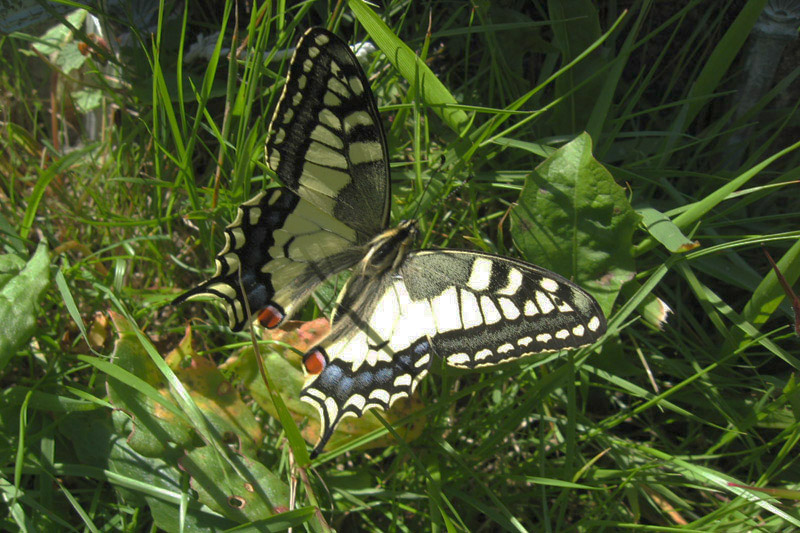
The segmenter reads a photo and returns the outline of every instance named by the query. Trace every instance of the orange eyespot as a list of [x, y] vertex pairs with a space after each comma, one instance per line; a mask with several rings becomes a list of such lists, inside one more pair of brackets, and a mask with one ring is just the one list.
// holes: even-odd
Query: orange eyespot
[[308, 373], [314, 375], [320, 374], [324, 369], [326, 365], [326, 359], [324, 354], [318, 347], [304, 354], [303, 361], [304, 365]]
[[275, 306], [269, 305], [259, 314], [258, 319], [261, 325], [269, 329], [275, 328], [284, 318], [284, 314], [277, 308]]

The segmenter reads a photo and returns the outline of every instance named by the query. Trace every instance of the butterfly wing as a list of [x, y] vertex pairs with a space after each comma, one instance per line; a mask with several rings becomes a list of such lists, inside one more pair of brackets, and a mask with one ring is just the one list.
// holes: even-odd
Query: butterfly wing
[[455, 250], [424, 250], [409, 254], [397, 270], [387, 272], [379, 277], [353, 276], [337, 309], [336, 322], [330, 335], [319, 345], [306, 353], [305, 362], [313, 358], [321, 373], [309, 376], [300, 398], [318, 408], [321, 420], [321, 438], [314, 450], [314, 456], [320, 452], [340, 421], [347, 416], [361, 416], [365, 410], [376, 408], [387, 409], [398, 399], [410, 395], [427, 372], [433, 356], [443, 358], [448, 365], [461, 368], [473, 368], [499, 364], [530, 354], [580, 347], [596, 341], [606, 330], [605, 318], [594, 298], [572, 282], [556, 274], [525, 262], [483, 253]]
[[173, 305], [206, 294], [222, 299], [226, 304], [231, 329], [237, 332], [247, 324], [246, 295], [251, 315], [258, 316], [265, 326], [274, 327], [300, 307], [316, 287], [330, 275], [351, 266], [363, 256], [363, 249], [357, 245], [357, 234], [354, 230], [286, 188], [275, 188], [264, 191], [239, 207], [237, 217], [225, 230], [226, 245], [216, 258], [216, 271], [213, 277], [176, 298]]
[[271, 135], [266, 148], [268, 162], [285, 186], [356, 231], [360, 242], [366, 242], [387, 227], [390, 211], [390, 186], [387, 148], [374, 97], [364, 73], [350, 48], [335, 35], [321, 28], [310, 28], [301, 38], [292, 59], [285, 87], [270, 126]]
[[390, 193], [388, 159], [380, 118], [367, 80], [350, 48], [339, 38], [323, 29], [311, 28], [299, 41], [291, 61], [286, 83], [272, 119], [266, 150], [268, 163], [286, 187], [264, 191], [241, 206], [234, 222], [225, 229], [226, 245], [216, 258], [216, 272], [212, 278], [180, 296], [173, 304], [206, 294], [222, 299], [227, 305], [231, 329], [240, 331], [247, 322], [246, 304], [265, 326], [274, 327], [299, 308], [319, 284], [333, 274], [351, 266], [363, 256], [366, 243], [383, 229], [388, 221]]

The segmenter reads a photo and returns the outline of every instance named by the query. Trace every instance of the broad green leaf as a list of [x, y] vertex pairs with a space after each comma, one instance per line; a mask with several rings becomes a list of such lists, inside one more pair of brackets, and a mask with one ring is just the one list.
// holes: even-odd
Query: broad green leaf
[[[236, 443], [236, 454], [224, 448], [225, 457], [216, 449], [203, 443], [197, 436], [198, 432], [172, 409], [177, 409], [164, 376], [147, 352], [132, 325], [120, 317], [115, 320], [120, 336], [115, 347], [112, 369], [107, 369], [109, 398], [119, 410], [115, 412], [116, 427], [127, 436], [126, 442], [138, 459], [135, 463], [149, 461], [144, 457], [153, 457], [168, 461], [165, 470], [173, 470], [177, 479], [181, 470], [190, 474], [192, 486], [200, 493], [201, 502], [237, 523], [267, 518], [288, 509], [288, 486], [263, 465], [252, 459], [263, 439], [262, 429], [235, 389], [224, 378], [213, 362], [198, 355], [193, 348], [190, 329], [175, 349], [166, 356], [165, 361], [184, 386], [214, 434]], [[167, 516], [162, 503], [154, 502], [159, 508], [160, 517]], [[296, 518], [294, 524], [302, 523], [303, 517]], [[178, 468], [178, 455], [184, 452]]]
[[24, 269], [26, 264], [25, 260], [17, 255], [11, 254], [7, 254], [0, 256], [0, 287], [2, 287], [12, 279], [19, 274], [20, 271]]
[[17, 350], [29, 341], [35, 329], [37, 312], [39, 311], [39, 303], [50, 281], [50, 262], [47, 247], [42, 243], [37, 249], [34, 255], [22, 269], [24, 261], [14, 256], [4, 256], [0, 257], [0, 316], [0, 371], [6, 366]]
[[59, 430], [70, 440], [80, 465], [101, 468], [120, 477], [120, 482], [114, 485], [126, 501], [138, 505], [144, 504], [143, 493], [137, 489], [137, 484], [148, 487], [148, 493], [155, 494], [159, 491], [179, 493], [181, 474], [176, 465], [170, 466], [163, 458], [145, 457], [132, 448], [131, 443], [126, 434], [121, 434], [115, 430], [114, 425], [119, 425], [119, 420], [111, 420], [125, 418], [125, 414], [115, 410], [110, 417], [107, 412], [95, 411], [86, 413], [74, 413], [66, 416], [59, 425]]
[[77, 42], [73, 41], [72, 42], [64, 43], [59, 51], [55, 62], [65, 73], [69, 73], [74, 70], [79, 69], [86, 62], [87, 56], [84, 56], [80, 51]]
[[103, 93], [96, 90], [77, 90], [72, 93], [73, 100], [78, 110], [82, 113], [86, 114], [100, 107], [103, 102]]
[[[159, 530], [178, 533], [179, 500], [182, 494], [181, 477], [185, 475], [175, 462], [169, 463], [162, 458], [142, 456], [131, 447], [126, 435], [117, 435], [107, 414], [99, 412], [69, 415], [59, 426], [60, 431], [67, 437], [74, 448], [80, 468], [95, 467], [101, 474], [100, 479], [109, 482], [127, 504], [139, 507], [147, 505]], [[190, 499], [186, 511], [183, 533], [211, 533], [235, 527], [238, 523], [209, 511]], [[123, 413], [117, 411], [114, 417], [125, 417]]]
[[[56, 54], [62, 53], [64, 45], [73, 41], [73, 30], [63, 23], [58, 23], [46, 31], [32, 47], [43, 55]], [[82, 9], [77, 10], [66, 16], [66, 19], [72, 27], [80, 28], [83, 24], [88, 12]]]
[[197, 354], [192, 345], [192, 330], [187, 328], [186, 334], [177, 347], [166, 356], [165, 360], [188, 390], [193, 400], [219, 435], [235, 436], [239, 452], [248, 455], [254, 456], [264, 437], [261, 426], [250, 409], [242, 400], [238, 392], [222, 374], [212, 360]]
[[228, 530], [243, 533], [283, 532], [293, 527], [299, 527], [313, 517], [316, 509], [312, 507], [305, 507], [276, 515], [244, 525], [236, 526], [236, 522], [212, 513], [206, 508], [196, 509], [190, 506], [183, 528], [180, 527], [179, 518], [179, 507], [175, 504], [149, 497], [147, 499], [155, 524], [159, 529], [172, 533], [214, 533]]
[[98, 410], [102, 406], [90, 401], [73, 398], [68, 396], [52, 394], [27, 387], [19, 386], [10, 386], [4, 390], [0, 396], [0, 402], [18, 407], [26, 401], [29, 408], [36, 409], [53, 413], [65, 413]]
[[518, 202], [511, 210], [512, 236], [525, 259], [557, 273], [576, 282], [591, 292], [598, 300], [605, 313], [609, 313], [622, 285], [633, 277], [632, 235], [640, 219], [629, 203], [624, 189], [616, 184], [612, 176], [592, 155], [590, 136], [582, 134], [556, 152], [541, 164], [527, 178]]
[[163, 456], [167, 451], [169, 444], [173, 443], [183, 448], [188, 447], [191, 443], [194, 435], [189, 424], [164, 407], [164, 403], [174, 404], [168, 389], [166, 380], [152, 361], [136, 335], [131, 332], [124, 332], [116, 342], [112, 359], [114, 364], [130, 375], [108, 375], [107, 382], [109, 400], [129, 416], [121, 430], [130, 432], [129, 440], [131, 447], [140, 454], [149, 457]]
[[181, 510], [177, 502], [169, 502], [159, 498], [147, 496], [145, 500], [153, 519], [153, 523], [158, 529], [170, 533], [214, 533], [231, 529], [237, 526], [237, 522], [212, 512], [204, 506], [196, 504], [189, 504], [182, 527], [179, 520]]
[[246, 522], [263, 519], [288, 510], [289, 502], [289, 488], [278, 476], [254, 459], [236, 454], [231, 454], [228, 461], [220, 461], [215, 451], [207, 445], [190, 451], [181, 461], [181, 466], [190, 474], [192, 488], [197, 491], [201, 502], [221, 514], [237, 522]]

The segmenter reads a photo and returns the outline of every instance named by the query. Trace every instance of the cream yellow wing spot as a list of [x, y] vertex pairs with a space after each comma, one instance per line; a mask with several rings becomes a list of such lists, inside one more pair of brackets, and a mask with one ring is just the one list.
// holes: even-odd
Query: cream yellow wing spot
[[536, 291], [535, 296], [536, 300], [536, 304], [543, 314], [547, 314], [555, 309], [555, 306], [552, 301], [548, 298], [546, 294], [540, 291]]
[[526, 300], [524, 306], [524, 314], [527, 316], [533, 316], [539, 313], [539, 309], [536, 306], [532, 300]]
[[540, 279], [539, 285], [545, 290], [549, 292], [554, 292], [558, 290], [559, 284], [554, 280], [550, 278], [545, 278]]
[[382, 161], [384, 156], [381, 144], [380, 143], [374, 142], [358, 142], [350, 144], [348, 153], [351, 164], [355, 165]]
[[323, 99], [323, 103], [328, 106], [333, 107], [337, 107], [341, 105], [342, 101], [336, 94], [331, 91], [325, 93]]
[[480, 303], [485, 323], [489, 325], [499, 322], [502, 318], [497, 308], [493, 302], [490, 297], [483, 295], [480, 300]]
[[447, 357], [447, 362], [452, 366], [457, 366], [465, 364], [469, 362], [470, 358], [468, 354], [464, 353], [457, 353], [451, 355]]
[[475, 361], [480, 361], [487, 358], [492, 356], [493, 354], [492, 350], [488, 349], [482, 349], [475, 354]]
[[483, 323], [483, 316], [481, 313], [477, 298], [472, 292], [463, 289], [460, 290], [461, 300], [461, 319], [464, 329], [467, 329], [479, 326]]
[[507, 284], [502, 288], [497, 291], [498, 294], [507, 296], [511, 296], [515, 295], [520, 288], [522, 284], [523, 276], [521, 272], [516, 268], [512, 268], [509, 270]]
[[483, 291], [487, 289], [491, 280], [492, 266], [492, 260], [479, 256], [473, 261], [469, 279], [467, 282], [467, 286], [474, 291]]
[[439, 334], [459, 329], [462, 329], [462, 324], [458, 310], [458, 293], [455, 286], [451, 286], [439, 295], [431, 299], [431, 304], [432, 314], [436, 324], [436, 329]]
[[[497, 352], [501, 354], [509, 353], [510, 352], [514, 351], [514, 347], [513, 344], [509, 343], [505, 343], [497, 348]], [[477, 355], [476, 358], [477, 360]]]
[[348, 399], [343, 406], [343, 410], [352, 405], [360, 412], [363, 411], [366, 404], [366, 398], [359, 394], [355, 394]]
[[377, 400], [383, 404], [388, 405], [391, 399], [388, 391], [381, 389], [375, 389], [370, 392], [369, 397], [371, 399]]
[[500, 297], [498, 300], [502, 311], [505, 318], [509, 320], [513, 320], [517, 319], [520, 315], [519, 309], [513, 301], [508, 298]]
[[394, 381], [394, 386], [396, 387], [411, 386], [412, 378], [410, 374], [402, 374], [404, 375], [397, 376]]

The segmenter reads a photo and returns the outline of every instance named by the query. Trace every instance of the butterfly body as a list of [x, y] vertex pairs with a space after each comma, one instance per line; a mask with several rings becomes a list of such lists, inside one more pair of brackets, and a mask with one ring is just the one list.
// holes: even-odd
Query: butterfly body
[[299, 40], [283, 92], [274, 115], [266, 151], [268, 162], [285, 187], [268, 189], [241, 206], [234, 222], [226, 230], [226, 246], [216, 258], [217, 270], [212, 278], [179, 297], [176, 302], [209, 293], [226, 301], [232, 330], [240, 330], [247, 324], [247, 307], [266, 327], [275, 327], [299, 309], [319, 284], [341, 270], [353, 269], [334, 306], [331, 333], [302, 357], [307, 378], [300, 398], [316, 407], [321, 416], [321, 437], [312, 454], [319, 454], [341, 420], [373, 408], [387, 409], [400, 398], [410, 396], [436, 357], [459, 369], [491, 366], [531, 354], [588, 345], [605, 333], [605, 319], [596, 301], [576, 284], [554, 273], [523, 261], [485, 253], [454, 249], [410, 250], [418, 231], [417, 221], [405, 221], [387, 230], [390, 198], [388, 155], [377, 109], [365, 75], [347, 45], [328, 31], [313, 27]]

